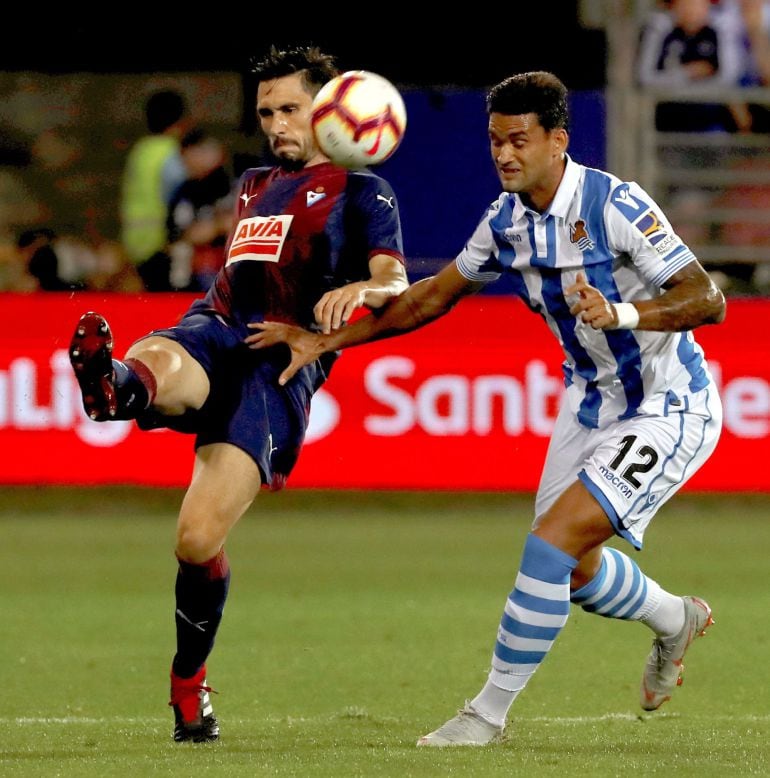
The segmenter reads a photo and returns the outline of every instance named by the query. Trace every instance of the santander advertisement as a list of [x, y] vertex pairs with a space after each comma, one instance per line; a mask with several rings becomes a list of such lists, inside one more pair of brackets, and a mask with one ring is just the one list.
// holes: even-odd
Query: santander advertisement
[[[444, 318], [406, 336], [349, 349], [338, 361], [329, 380], [314, 400], [309, 432], [299, 463], [289, 480], [289, 487], [404, 489], [535, 490], [563, 388], [560, 350], [543, 323], [512, 298], [480, 296], [464, 300]], [[186, 486], [193, 464], [193, 436], [162, 430], [142, 432], [131, 422], [95, 423], [85, 417], [67, 355], [68, 340], [81, 313], [93, 309], [105, 313], [113, 328], [116, 355], [120, 357], [134, 340], [155, 328], [169, 326], [179, 320], [193, 298], [184, 294], [137, 296], [50, 293], [41, 295], [4, 295], [0, 315], [3, 335], [0, 339], [0, 484], [134, 484]], [[684, 488], [696, 491], [770, 491], [766, 463], [770, 449], [770, 326], [770, 300], [731, 300], [726, 323], [695, 332], [721, 388], [725, 414], [724, 432], [714, 455]]]

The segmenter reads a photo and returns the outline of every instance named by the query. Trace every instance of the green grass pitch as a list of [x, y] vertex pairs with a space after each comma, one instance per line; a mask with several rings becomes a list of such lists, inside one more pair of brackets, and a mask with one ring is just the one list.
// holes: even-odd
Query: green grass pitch
[[770, 497], [677, 495], [655, 518], [638, 561], [669, 590], [704, 596], [713, 606], [716, 625], [687, 653], [685, 683], [659, 712], [646, 715], [638, 706], [638, 685], [652, 636], [642, 625], [591, 617], [576, 608], [552, 651], [512, 710], [504, 743], [483, 749], [416, 749], [415, 739], [448, 719], [484, 682], [502, 606], [513, 582], [532, 509], [531, 495], [432, 493], [287, 492], [262, 495], [232, 534], [227, 547], [233, 572], [230, 598], [208, 671], [223, 737], [212, 745], [173, 744], [167, 682], [173, 649], [174, 523], [181, 494], [174, 490], [100, 489], [0, 489], [0, 655], [3, 680], [0, 751], [0, 775], [7, 776], [533, 776], [770, 775]]

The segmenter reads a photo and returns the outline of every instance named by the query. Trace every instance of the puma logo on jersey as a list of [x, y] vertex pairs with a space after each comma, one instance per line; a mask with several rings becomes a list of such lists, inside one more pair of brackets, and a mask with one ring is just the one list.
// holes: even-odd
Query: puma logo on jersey
[[394, 208], [394, 197], [392, 196], [388, 198], [381, 194], [377, 194], [376, 198], [386, 203], [391, 209]]
[[247, 207], [250, 200], [257, 196], [258, 195], [248, 195], [244, 193], [240, 195], [240, 199], [244, 202], [244, 207]]
[[570, 239], [571, 243], [576, 244], [581, 251], [590, 250], [594, 248], [594, 244], [589, 235], [584, 220], [578, 219], [573, 226], [572, 224], [569, 225], [570, 233]]

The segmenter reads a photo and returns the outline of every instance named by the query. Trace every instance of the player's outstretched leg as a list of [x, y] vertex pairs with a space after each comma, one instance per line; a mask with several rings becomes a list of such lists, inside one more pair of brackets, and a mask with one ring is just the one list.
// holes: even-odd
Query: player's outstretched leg
[[641, 684], [640, 703], [643, 709], [649, 711], [657, 710], [662, 704], [670, 699], [674, 688], [682, 683], [684, 670], [683, 659], [686, 651], [695, 638], [704, 635], [706, 630], [713, 622], [710, 606], [704, 601], [696, 597], [684, 596], [685, 621], [683, 627], [677, 634], [670, 637], [656, 637], [653, 642], [651, 651], [648, 657]]
[[149, 369], [140, 360], [128, 359], [121, 361], [112, 359], [113, 337], [106, 319], [98, 313], [91, 311], [82, 315], [75, 329], [69, 347], [70, 362], [80, 387], [84, 409], [91, 420], [100, 421], [135, 418], [149, 406], [155, 397], [156, 381]]
[[169, 703], [173, 708], [175, 719], [173, 738], [176, 742], [192, 741], [197, 743], [216, 740], [219, 736], [219, 724], [214, 714], [209, 695], [213, 690], [207, 685], [205, 664], [192, 678], [181, 678], [171, 671], [171, 698]]

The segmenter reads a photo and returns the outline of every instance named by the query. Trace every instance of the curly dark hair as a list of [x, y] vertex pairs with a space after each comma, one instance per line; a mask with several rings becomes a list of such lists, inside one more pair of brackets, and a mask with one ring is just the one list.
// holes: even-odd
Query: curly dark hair
[[567, 104], [567, 89], [560, 79], [552, 73], [544, 71], [535, 71], [510, 76], [490, 89], [487, 95], [487, 112], [509, 115], [536, 114], [542, 127], [547, 131], [557, 128], [568, 129], [569, 118]]
[[339, 74], [335, 59], [332, 55], [323, 53], [319, 47], [312, 45], [281, 49], [274, 45], [262, 59], [256, 59], [252, 61], [251, 72], [258, 82], [279, 78], [299, 72], [302, 76], [304, 88], [311, 94], [317, 93], [323, 85]]

